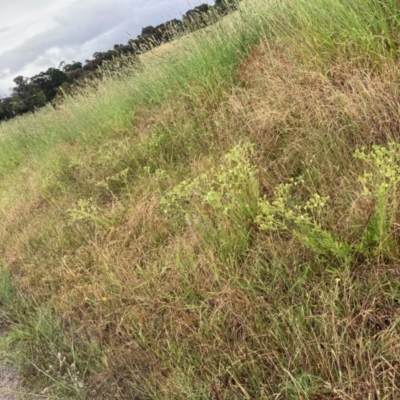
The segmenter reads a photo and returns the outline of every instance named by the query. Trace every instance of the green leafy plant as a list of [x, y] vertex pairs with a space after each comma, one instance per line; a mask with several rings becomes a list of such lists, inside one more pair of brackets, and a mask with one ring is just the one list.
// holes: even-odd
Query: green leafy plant
[[322, 196], [317, 193], [313, 193], [306, 202], [302, 203], [296, 202], [293, 192], [293, 188], [304, 183], [303, 177], [300, 177], [289, 182], [277, 186], [274, 192], [274, 199], [270, 202], [265, 197], [259, 201], [259, 212], [257, 216], [256, 221], [260, 229], [266, 231], [284, 231], [292, 233], [302, 244], [318, 255], [329, 256], [333, 256], [340, 260], [343, 264], [347, 264], [351, 261], [350, 246], [346, 241], [340, 240], [337, 234], [324, 227], [323, 222], [326, 215], [326, 208], [329, 198], [328, 196]]
[[234, 147], [223, 159], [218, 167], [211, 168], [210, 170], [191, 180], [185, 180], [166, 193], [160, 203], [165, 213], [174, 218], [180, 223], [198, 230], [207, 244], [213, 242], [222, 258], [240, 254], [247, 248], [249, 227], [256, 214], [258, 194], [258, 183], [255, 176], [256, 168], [250, 163], [250, 158], [254, 151], [253, 146], [247, 143]]
[[122, 187], [126, 188], [128, 185], [128, 180], [129, 168], [125, 168], [125, 169], [111, 176], [109, 176], [97, 183], [97, 186], [106, 189], [112, 196], [114, 200], [117, 200], [118, 196], [115, 192], [114, 186], [118, 188]]
[[114, 210], [107, 210], [98, 206], [95, 202], [93, 198], [83, 199], [78, 200], [76, 206], [68, 210], [69, 218], [69, 225], [74, 225], [77, 221], [84, 222], [93, 222], [97, 226], [104, 228], [111, 228], [117, 224], [120, 220], [120, 213], [117, 212], [116, 214]]
[[367, 223], [363, 240], [360, 245], [360, 249], [368, 253], [372, 247], [374, 253], [385, 255], [397, 247], [394, 239], [392, 233], [395, 222], [398, 205], [398, 185], [400, 181], [400, 145], [397, 143], [389, 143], [387, 147], [374, 145], [371, 151], [367, 152], [364, 148], [360, 149], [355, 152], [354, 157], [361, 160], [365, 163], [366, 171], [358, 180], [362, 185], [363, 189], [363, 195], [372, 199], [374, 203], [374, 209]]

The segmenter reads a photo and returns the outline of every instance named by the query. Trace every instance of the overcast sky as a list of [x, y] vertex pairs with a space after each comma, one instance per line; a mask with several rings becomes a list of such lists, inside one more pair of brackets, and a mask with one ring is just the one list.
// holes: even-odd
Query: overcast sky
[[51, 67], [58, 67], [61, 61], [68, 63], [72, 61], [84, 61], [91, 58], [96, 51], [105, 51], [113, 48], [114, 44], [126, 44], [130, 36], [135, 37], [141, 32], [141, 28], [148, 25], [155, 25], [174, 18], [181, 18], [181, 14], [205, 1], [192, 0], [189, 5], [188, 0], [11, 0], [2, 2], [0, 18], [0, 97], [10, 94], [9, 89], [15, 86], [13, 79], [20, 75], [30, 77]]

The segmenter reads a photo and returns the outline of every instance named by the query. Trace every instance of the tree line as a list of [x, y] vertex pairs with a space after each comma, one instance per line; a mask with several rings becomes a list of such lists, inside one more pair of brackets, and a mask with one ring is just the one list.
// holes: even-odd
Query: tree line
[[72, 92], [73, 88], [95, 78], [101, 77], [101, 66], [105, 63], [126, 56], [136, 57], [154, 47], [166, 42], [173, 40], [176, 34], [201, 28], [215, 22], [220, 17], [237, 8], [237, 3], [241, 0], [216, 0], [214, 6], [203, 4], [189, 10], [182, 16], [182, 20], [174, 19], [166, 22], [155, 27], [151, 26], [144, 27], [136, 39], [130, 39], [127, 44], [115, 44], [113, 49], [103, 52], [95, 52], [92, 59], [86, 60], [84, 64], [74, 61], [70, 63], [61, 62], [58, 68], [49, 68], [45, 71], [29, 78], [21, 76], [14, 77], [15, 86], [10, 96], [0, 99], [0, 120], [7, 120], [28, 112], [33, 112], [48, 103], [55, 105], [55, 100], [62, 98], [62, 92]]

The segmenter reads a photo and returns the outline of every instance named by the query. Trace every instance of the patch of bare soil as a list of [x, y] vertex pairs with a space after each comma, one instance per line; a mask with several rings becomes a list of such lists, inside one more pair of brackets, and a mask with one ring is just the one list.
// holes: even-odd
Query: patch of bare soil
[[4, 360], [0, 358], [0, 400], [21, 400], [26, 399], [27, 393], [24, 389], [22, 384], [22, 380], [16, 371], [11, 368], [7, 366]]
[[[28, 398], [28, 393], [23, 385], [22, 379], [18, 372], [9, 365], [0, 353], [0, 400], [24, 400]], [[4, 321], [0, 319], [0, 335], [2, 336], [7, 335], [8, 331], [8, 324]]]

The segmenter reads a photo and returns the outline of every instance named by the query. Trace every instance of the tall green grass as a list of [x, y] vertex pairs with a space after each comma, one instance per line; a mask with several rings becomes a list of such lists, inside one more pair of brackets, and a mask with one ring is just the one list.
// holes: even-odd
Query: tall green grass
[[[202, 91], [205, 97], [221, 84], [232, 82], [234, 69], [238, 61], [254, 45], [265, 39], [286, 37], [305, 49], [315, 52], [320, 56], [333, 55], [338, 51], [350, 52], [350, 59], [377, 59], [388, 56], [397, 57], [399, 13], [398, 3], [394, 0], [383, 3], [373, 0], [351, 2], [332, 0], [314, 2], [300, 1], [271, 1], [261, 4], [256, 1], [245, 2], [237, 13], [211, 27], [192, 34], [190, 38], [183, 38], [176, 47], [175, 56], [167, 59], [157, 58], [155, 62], [149, 62], [141, 73], [115, 79], [107, 80], [94, 91], [85, 92], [75, 99], [67, 99], [62, 113], [58, 113], [56, 120], [51, 106], [31, 116], [2, 124], [0, 135], [2, 142], [0, 159], [4, 170], [8, 170], [18, 163], [22, 154], [36, 154], [61, 142], [91, 137], [120, 125], [122, 130], [131, 123], [130, 112], [137, 104], [162, 102], [193, 89]], [[131, 68], [141, 69], [133, 61]]]

